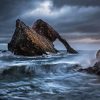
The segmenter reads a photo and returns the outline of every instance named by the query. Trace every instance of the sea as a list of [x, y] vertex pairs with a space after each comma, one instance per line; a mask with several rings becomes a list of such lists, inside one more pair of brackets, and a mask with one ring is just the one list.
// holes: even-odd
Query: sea
[[100, 100], [100, 76], [96, 76], [96, 75], [77, 71], [81, 68], [86, 68], [92, 66], [96, 62], [95, 55], [97, 51], [97, 50], [100, 46], [99, 44], [90, 44], [85, 47], [85, 45], [79, 44], [73, 44], [73, 46], [80, 47], [78, 50], [78, 54], [70, 54], [65, 50], [58, 44], [59, 53], [55, 54], [51, 54], [39, 56], [30, 57], [26, 56], [21, 56], [15, 55], [7, 50], [7, 43], [8, 39], [9, 38], [5, 37], [4, 38], [0, 38], [0, 100]]

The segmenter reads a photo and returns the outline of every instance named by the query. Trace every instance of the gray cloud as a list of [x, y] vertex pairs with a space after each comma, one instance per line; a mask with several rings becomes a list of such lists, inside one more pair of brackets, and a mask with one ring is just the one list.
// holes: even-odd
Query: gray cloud
[[[25, 12], [27, 11], [25, 10], [33, 9], [35, 7], [34, 4], [33, 0], [29, 0], [31, 1], [30, 2], [27, 0], [0, 0], [0, 35], [6, 35], [7, 33], [7, 35], [11, 33], [13, 33], [14, 28], [15, 24], [15, 20], [18, 18], [20, 18], [20, 15]], [[33, 5], [32, 3], [33, 1]], [[37, 0], [34, 0], [35, 1]]]
[[55, 6], [60, 7], [64, 5], [77, 6], [100, 6], [100, 0], [51, 0], [54, 2]]
[[[99, 7], [84, 7], [82, 8], [74, 7], [69, 15], [65, 14], [60, 20], [60, 25], [59, 22], [57, 23], [56, 28], [58, 28], [59, 32], [69, 33], [70, 32], [77, 32], [89, 34], [97, 34], [95, 33], [99, 34], [100, 32], [100, 12]], [[74, 8], [74, 12], [73, 10]]]
[[15, 20], [18, 18], [22, 19], [24, 22], [31, 26], [34, 21], [39, 18], [41, 18], [45, 21], [49, 23], [55, 28], [58, 32], [67, 34], [71, 33], [78, 34], [98, 34], [99, 36], [100, 32], [100, 1], [98, 0], [29, 0], [1, 0], [0, 3], [0, 12], [2, 16], [0, 16], [0, 35], [6, 34], [4, 35], [13, 34], [14, 29], [15, 25]]

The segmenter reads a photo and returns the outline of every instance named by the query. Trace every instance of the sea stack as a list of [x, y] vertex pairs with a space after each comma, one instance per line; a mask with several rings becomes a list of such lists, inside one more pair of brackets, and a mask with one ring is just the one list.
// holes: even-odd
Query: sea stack
[[40, 19], [38, 19], [34, 24], [32, 28], [34, 30], [39, 34], [43, 36], [45, 36], [45, 39], [46, 37], [49, 41], [53, 42], [57, 39], [59, 39], [60, 43], [61, 41], [62, 43], [66, 48], [68, 53], [74, 53], [72, 54], [79, 53], [71, 47], [65, 39], [63, 39], [57, 31], [52, 28], [54, 27], [52, 27], [47, 23], [44, 21]]
[[60, 36], [49, 24], [40, 19], [35, 22], [32, 28], [31, 28], [28, 26], [23, 23], [25, 22], [23, 22], [18, 19], [17, 21], [16, 19], [16, 28], [13, 36], [11, 40], [8, 44], [8, 50], [12, 52], [17, 55], [32, 56], [42, 55], [43, 54], [47, 54], [47, 52], [52, 53], [56, 53], [58, 52], [54, 47], [53, 43], [57, 38], [63, 43], [66, 48], [68, 53], [77, 53], [77, 51], [72, 48], [67, 42], [67, 41]]
[[9, 44], [8, 42], [8, 50], [12, 52], [17, 55], [31, 56], [35, 56], [40, 55], [48, 53], [46, 52], [56, 53], [57, 51], [54, 47], [53, 43], [41, 35], [37, 33], [35, 33], [37, 32], [33, 30], [35, 29], [29, 28], [31, 27], [25, 25], [24, 22], [23, 22], [18, 19], [17, 21], [16, 19], [16, 28], [13, 36], [10, 42]]

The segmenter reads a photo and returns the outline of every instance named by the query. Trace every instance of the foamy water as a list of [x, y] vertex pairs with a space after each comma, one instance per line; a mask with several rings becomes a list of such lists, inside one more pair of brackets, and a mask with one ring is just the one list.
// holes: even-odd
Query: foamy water
[[66, 51], [60, 51], [60, 53], [52, 55], [45, 55], [36, 57], [32, 57], [16, 56], [14, 55], [10, 52], [5, 49], [6, 48], [6, 44], [2, 44], [3, 46], [0, 52], [0, 99], [7, 100], [100, 100], [100, 79], [98, 76], [92, 75], [85, 73], [81, 73], [77, 71], [79, 68], [86, 67], [90, 66], [92, 61], [94, 60], [95, 56], [94, 57], [96, 51], [79, 51], [79, 54], [67, 54]]

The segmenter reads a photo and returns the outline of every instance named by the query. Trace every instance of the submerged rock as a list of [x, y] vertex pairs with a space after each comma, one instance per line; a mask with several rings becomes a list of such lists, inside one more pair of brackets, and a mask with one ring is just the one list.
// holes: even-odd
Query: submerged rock
[[66, 48], [68, 53], [79, 53], [71, 47], [66, 40], [61, 37], [59, 33], [52, 28], [49, 24], [40, 19], [38, 20], [34, 23], [34, 24], [32, 28], [33, 29], [38, 33], [41, 35], [46, 37], [49, 41], [54, 42], [56, 39], [60, 39], [58, 40], [61, 41], [64, 45]]
[[[29, 67], [26, 65], [17, 65], [19, 66], [15, 65], [13, 66], [6, 66], [6, 68], [2, 69], [0, 72], [0, 79], [10, 79], [8, 80], [12, 79], [10, 80], [15, 79], [13, 80], [18, 79], [25, 77], [31, 77], [32, 75], [32, 78], [35, 74], [35, 72], [34, 68], [30, 67]], [[0, 98], [0, 100], [1, 100], [1, 99]]]
[[56, 53], [57, 51], [54, 47], [53, 43], [51, 42], [47, 39], [41, 35], [37, 33], [32, 29], [24, 24], [23, 22], [18, 19], [16, 22], [16, 28], [13, 36], [10, 42], [9, 44], [8, 42], [8, 50], [12, 52], [17, 55], [32, 56], [46, 54], [46, 52]]
[[100, 75], [100, 62], [96, 62], [93, 67], [89, 67], [84, 69], [79, 69], [80, 72], [86, 72], [92, 74]]

